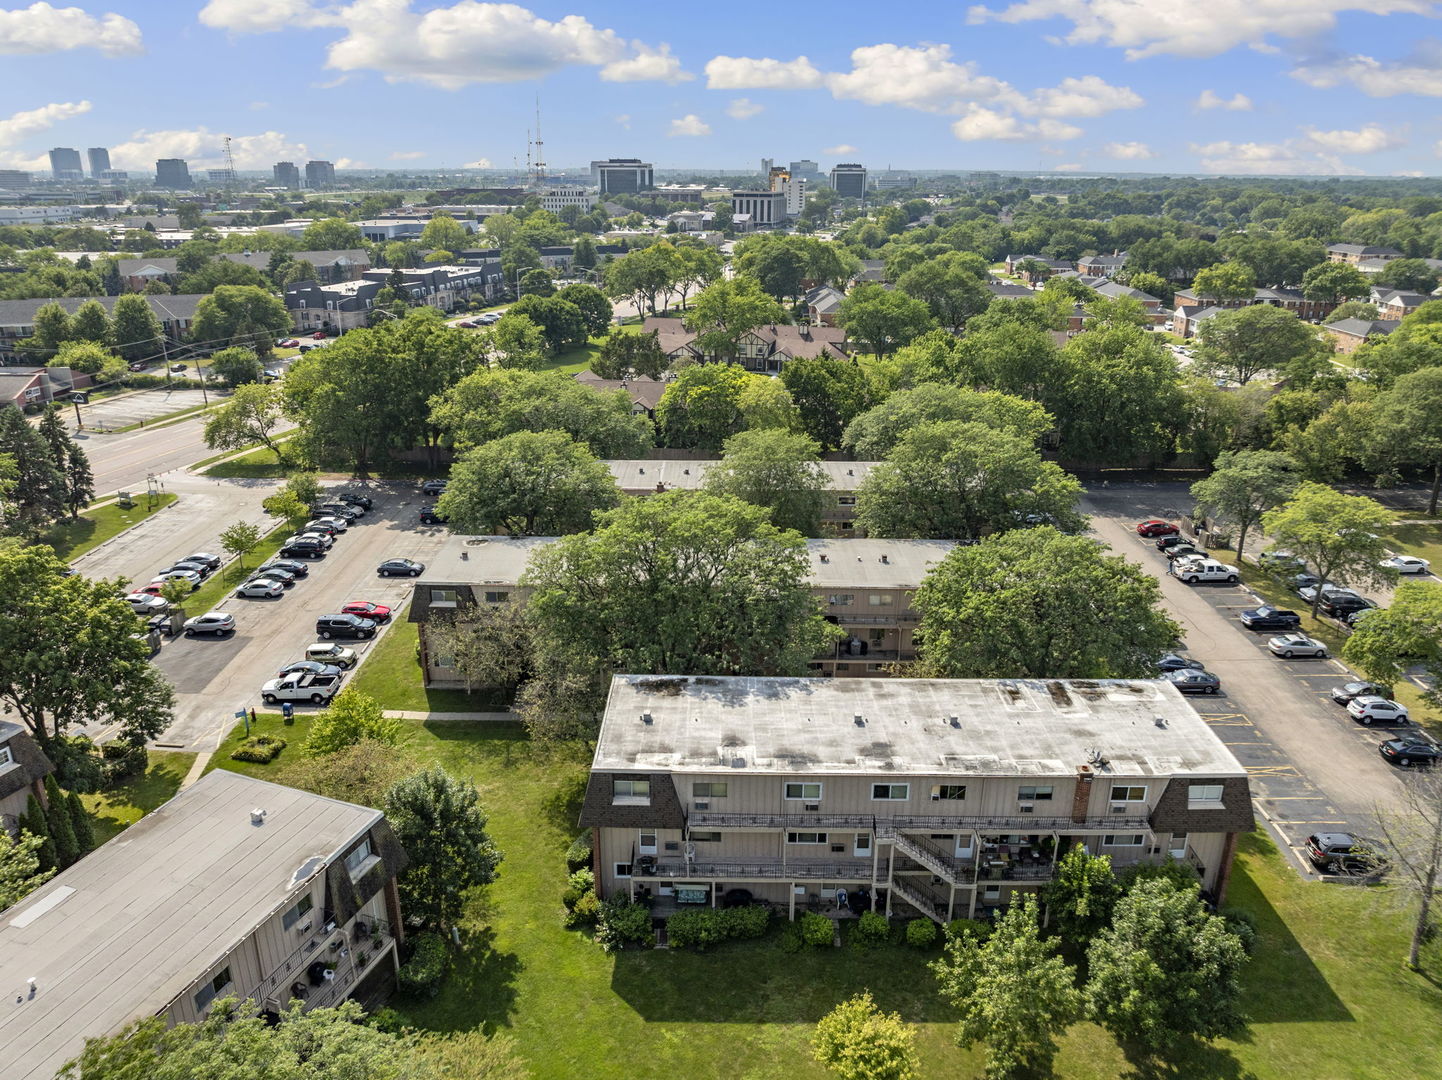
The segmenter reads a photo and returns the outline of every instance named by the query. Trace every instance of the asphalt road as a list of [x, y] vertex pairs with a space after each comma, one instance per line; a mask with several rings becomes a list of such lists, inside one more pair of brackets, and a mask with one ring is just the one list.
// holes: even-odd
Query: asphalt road
[[1256, 807], [1302, 867], [1311, 869], [1297, 854], [1307, 835], [1317, 831], [1368, 831], [1375, 806], [1393, 803], [1409, 778], [1385, 762], [1376, 751], [1387, 730], [1363, 728], [1327, 697], [1327, 691], [1350, 676], [1337, 660], [1280, 660], [1265, 648], [1269, 634], [1248, 632], [1235, 618], [1242, 609], [1258, 606], [1259, 600], [1240, 585], [1186, 585], [1166, 573], [1168, 563], [1151, 541], [1137, 537], [1133, 525], [1173, 504], [1151, 484], [1090, 490], [1084, 504], [1096, 536], [1160, 580], [1164, 606], [1183, 625], [1185, 651], [1221, 677], [1223, 692], [1215, 697], [1197, 696], [1192, 701], [1249, 772]]
[[[155, 741], [157, 746], [195, 751], [212, 750], [235, 722], [234, 711], [260, 705], [259, 688], [287, 662], [302, 658], [305, 646], [316, 641], [314, 619], [337, 611], [344, 602], [367, 600], [403, 610], [412, 591], [411, 579], [377, 577], [375, 567], [388, 557], [407, 557], [426, 563], [443, 544], [445, 529], [421, 527], [415, 521], [422, 501], [416, 488], [400, 485], [349, 485], [355, 490], [365, 489], [375, 500], [375, 507], [339, 538], [325, 557], [310, 562], [310, 573], [276, 600], [228, 598], [221, 607], [236, 617], [237, 633], [226, 640], [207, 637], [167, 639], [155, 661], [177, 689], [176, 723]], [[364, 654], [374, 643], [340, 642]]]

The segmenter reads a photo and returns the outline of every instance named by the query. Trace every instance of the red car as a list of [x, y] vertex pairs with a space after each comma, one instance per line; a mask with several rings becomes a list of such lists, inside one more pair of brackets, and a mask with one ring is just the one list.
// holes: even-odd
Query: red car
[[326, 340], [327, 334], [320, 331], [318, 331], [309, 336], [314, 340]]
[[459, 328], [476, 328], [476, 323], [469, 320], [462, 320], [455, 324]]
[[292, 338], [286, 338], [277, 342], [277, 347], [282, 348], [293, 348], [298, 347], [299, 341]]
[[1154, 537], [1176, 535], [1180, 532], [1178, 527], [1168, 522], [1158, 519], [1150, 519], [1136, 525], [1136, 530], [1139, 535], [1145, 537]]
[[391, 619], [392, 611], [389, 607], [365, 601], [347, 603], [340, 609], [343, 614], [354, 615], [375, 620], [384, 623]]

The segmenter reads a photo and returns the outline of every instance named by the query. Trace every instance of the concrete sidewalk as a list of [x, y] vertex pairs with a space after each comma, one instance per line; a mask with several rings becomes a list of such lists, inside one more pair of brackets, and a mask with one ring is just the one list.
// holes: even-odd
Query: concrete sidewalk
[[383, 713], [386, 717], [411, 720], [429, 720], [445, 722], [520, 722], [520, 716], [513, 712], [429, 712], [388, 710]]

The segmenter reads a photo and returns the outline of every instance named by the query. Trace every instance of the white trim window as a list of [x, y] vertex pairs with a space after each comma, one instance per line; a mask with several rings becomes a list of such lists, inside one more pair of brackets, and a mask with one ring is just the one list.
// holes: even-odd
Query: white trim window
[[909, 784], [898, 784], [880, 783], [872, 785], [871, 797], [873, 801], [904, 801], [909, 799]]
[[813, 802], [818, 801], [822, 798], [823, 785], [818, 782], [787, 782], [784, 786], [783, 798], [787, 801], [804, 801]]
[[1049, 801], [1053, 798], [1053, 787], [1049, 785], [1023, 785], [1018, 788], [1018, 802]]
[[618, 879], [623, 878], [630, 878], [632, 875], [632, 864], [628, 862], [624, 863], [613, 863], [613, 876]]
[[1111, 786], [1110, 802], [1136, 802], [1145, 803], [1147, 799], [1147, 786], [1122, 785], [1115, 784]]
[[1145, 841], [1144, 834], [1107, 834], [1103, 836], [1102, 847], [1142, 847]]
[[728, 782], [693, 782], [693, 799], [715, 799], [726, 798], [728, 793]]
[[824, 832], [787, 832], [787, 844], [806, 845], [824, 845], [828, 843], [828, 834]]
[[941, 784], [932, 786], [931, 796], [934, 801], [956, 801], [965, 800], [967, 788], [965, 784]]
[[650, 805], [650, 778], [634, 778], [612, 777], [612, 805]]
[[1224, 784], [1219, 783], [1194, 783], [1188, 785], [1188, 809], [1202, 808], [1204, 809], [1223, 808], [1223, 800]]
[[197, 1011], [203, 1012], [214, 1000], [219, 995], [233, 983], [230, 967], [226, 966], [198, 989], [194, 995], [194, 1001]]

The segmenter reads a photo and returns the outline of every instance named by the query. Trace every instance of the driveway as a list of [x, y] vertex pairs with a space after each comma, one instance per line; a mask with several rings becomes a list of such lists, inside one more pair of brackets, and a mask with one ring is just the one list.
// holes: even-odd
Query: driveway
[[1142, 567], [1160, 581], [1164, 607], [1182, 625], [1185, 650], [1221, 677], [1224, 692], [1215, 698], [1196, 698], [1200, 711], [1248, 771], [1257, 809], [1301, 866], [1311, 869], [1297, 854], [1307, 834], [1317, 831], [1368, 831], [1374, 805], [1394, 803], [1408, 777], [1387, 764], [1376, 751], [1386, 732], [1360, 727], [1326, 695], [1330, 687], [1347, 679], [1346, 669], [1336, 660], [1279, 660], [1266, 651], [1267, 634], [1253, 634], [1240, 626], [1236, 613], [1261, 602], [1241, 585], [1187, 585], [1167, 574], [1167, 562], [1152, 542], [1136, 536], [1133, 523], [1180, 504], [1170, 485], [1128, 485], [1089, 491], [1082, 509], [1092, 515], [1092, 531], [1115, 551]]

